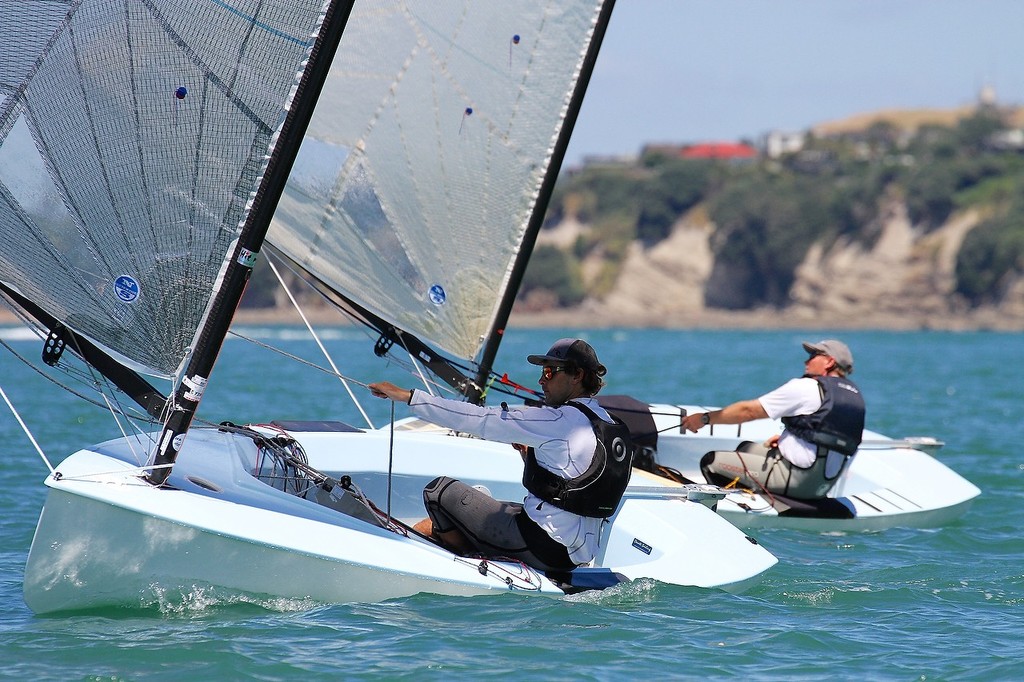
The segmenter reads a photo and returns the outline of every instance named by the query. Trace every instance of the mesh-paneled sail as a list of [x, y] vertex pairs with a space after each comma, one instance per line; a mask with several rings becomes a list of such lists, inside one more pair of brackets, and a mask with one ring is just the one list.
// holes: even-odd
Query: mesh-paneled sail
[[247, 202], [264, 167], [273, 135], [283, 121], [284, 107], [322, 18], [325, 0], [11, 0], [0, 3], [0, 278], [70, 327], [156, 374], [169, 376], [181, 365], [210, 301], [217, 275], [247, 213]]
[[603, 3], [595, 0], [375, 0], [356, 3], [267, 239], [335, 290], [379, 316], [461, 358], [474, 359], [491, 324], [551, 160]]

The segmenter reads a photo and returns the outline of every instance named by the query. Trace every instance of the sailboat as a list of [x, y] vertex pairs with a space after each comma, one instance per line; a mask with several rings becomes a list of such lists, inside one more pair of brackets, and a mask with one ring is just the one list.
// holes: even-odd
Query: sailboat
[[[725, 486], [726, 497], [717, 503], [717, 511], [743, 529], [774, 527], [822, 531], [871, 531], [897, 527], [936, 527], [955, 521], [968, 510], [981, 490], [934, 456], [945, 444], [932, 436], [891, 437], [866, 428], [858, 451], [845, 464], [825, 498], [816, 500], [795, 499], [760, 489]], [[644, 450], [644, 469], [674, 481], [706, 483], [699, 464], [707, 452], [743, 449], [744, 443], [761, 443], [784, 430], [781, 420], [765, 418], [738, 425], [709, 425], [692, 434], [682, 427], [682, 419], [690, 413], [701, 413], [720, 408], [688, 404], [648, 404], [627, 396], [601, 396], [601, 404], [630, 424], [631, 431]]]
[[379, 600], [426, 592], [453, 596], [504, 592], [556, 596], [647, 577], [673, 584], [741, 589], [758, 580], [777, 558], [711, 509], [725, 495], [710, 486], [680, 485], [639, 473], [603, 532], [602, 549], [592, 565], [559, 574], [542, 574], [516, 561], [455, 555], [409, 527], [424, 511], [415, 504], [424, 481], [440, 473], [457, 476], [507, 499], [522, 497], [520, 457], [510, 447], [435, 430], [355, 427], [339, 421], [201, 424], [198, 409], [254, 263], [273, 246], [351, 318], [376, 331], [375, 354], [403, 358], [431, 381], [478, 403], [502, 386], [491, 367], [614, 4], [609, 0], [559, 0], [483, 3], [466, 0], [190, 0], [79, 0], [68, 3], [4, 3], [0, 9], [5, 44], [0, 49], [0, 287], [5, 301], [41, 334], [45, 364], [81, 380], [113, 414], [121, 435], [68, 455], [45, 479], [48, 490], [25, 566], [24, 600], [37, 613], [147, 604], [203, 590], [334, 603]]

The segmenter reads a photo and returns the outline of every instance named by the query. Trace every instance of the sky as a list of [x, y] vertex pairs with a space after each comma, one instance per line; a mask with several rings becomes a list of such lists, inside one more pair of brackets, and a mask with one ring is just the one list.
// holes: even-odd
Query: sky
[[772, 130], [798, 131], [829, 121], [883, 109], [951, 108], [975, 103], [982, 86], [994, 87], [998, 103], [1024, 105], [1024, 0], [618, 0], [566, 155], [565, 167], [578, 166], [586, 156], [636, 154], [647, 143], [752, 140]]

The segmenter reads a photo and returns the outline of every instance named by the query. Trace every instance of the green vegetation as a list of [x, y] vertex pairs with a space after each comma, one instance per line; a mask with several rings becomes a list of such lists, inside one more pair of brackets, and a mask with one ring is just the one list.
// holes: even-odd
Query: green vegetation
[[[587, 286], [587, 294], [600, 296], [613, 286], [627, 248], [635, 239], [650, 247], [667, 237], [679, 217], [701, 203], [716, 227], [711, 244], [716, 263], [705, 293], [709, 306], [736, 308], [785, 304], [798, 267], [814, 242], [828, 246], [841, 236], [869, 244], [879, 235], [879, 212], [889, 198], [902, 197], [913, 223], [926, 231], [939, 227], [958, 210], [983, 206], [992, 217], [967, 235], [956, 265], [957, 291], [976, 305], [998, 300], [1009, 278], [1024, 271], [1024, 156], [1020, 151], [997, 146], [995, 135], [1006, 127], [995, 112], [983, 109], [952, 127], [925, 126], [908, 136], [891, 124], [879, 123], [856, 133], [806, 140], [802, 150], [777, 158], [739, 164], [718, 160], [686, 160], [661, 152], [646, 154], [635, 164], [594, 164], [560, 180], [545, 224], [550, 227], [570, 215], [593, 228], [560, 262], [547, 249], [539, 250], [527, 273], [523, 293], [548, 287], [561, 303], [579, 299], [579, 262], [591, 256], [601, 256], [604, 269]], [[567, 273], [556, 282], [545, 270], [551, 265]]]
[[562, 307], [574, 305], [582, 301], [585, 295], [579, 264], [571, 255], [553, 247], [541, 245], [535, 249], [528, 266], [526, 280], [520, 290], [519, 295], [525, 297], [537, 290], [553, 292], [555, 298], [553, 302]]
[[1024, 188], [1024, 180], [1018, 175], [1015, 179], [1013, 197], [997, 215], [983, 222], [968, 234], [961, 247], [956, 269], [957, 281], [957, 291], [975, 305], [996, 302], [1000, 299], [1008, 279], [1013, 275], [1024, 271]]
[[[647, 152], [635, 163], [593, 164], [559, 179], [544, 224], [549, 228], [572, 216], [590, 228], [569, 248], [561, 249], [542, 244], [534, 252], [519, 294], [549, 305], [572, 306], [589, 296], [601, 297], [613, 289], [630, 246], [638, 242], [648, 248], [667, 238], [679, 218], [699, 205], [715, 226], [711, 242], [716, 264], [706, 286], [705, 299], [710, 306], [732, 309], [785, 305], [797, 271], [813, 243], [829, 246], [842, 237], [870, 246], [880, 233], [879, 211], [895, 198], [904, 201], [911, 221], [921, 230], [936, 229], [958, 211], [979, 206], [988, 218], [965, 236], [956, 265], [956, 292], [973, 306], [1000, 302], [1008, 284], [1024, 270], [1024, 152], [997, 145], [995, 135], [1006, 127], [995, 113], [982, 110], [953, 127], [923, 126], [910, 136], [892, 124], [878, 123], [856, 133], [806, 139], [801, 150], [778, 158], [742, 162], [684, 159], [665, 150]], [[247, 307], [272, 306], [277, 283], [267, 267], [257, 266], [242, 304]], [[584, 260], [588, 262], [586, 281], [582, 275]]]
[[676, 220], [688, 210], [703, 200], [708, 193], [715, 178], [715, 167], [707, 162], [681, 159], [656, 159], [649, 156], [641, 161], [650, 169], [649, 179], [639, 191], [639, 203], [636, 224], [636, 235], [645, 245], [650, 246], [664, 239], [669, 235]]

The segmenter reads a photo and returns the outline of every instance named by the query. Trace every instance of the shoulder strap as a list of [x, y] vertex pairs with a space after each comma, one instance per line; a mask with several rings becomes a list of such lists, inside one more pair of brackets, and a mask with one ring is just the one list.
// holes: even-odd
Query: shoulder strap
[[[585, 405], [574, 400], [566, 401], [565, 405], [569, 405], [578, 409], [592, 422], [597, 421], [607, 423], [607, 421], [596, 414], [593, 409]], [[625, 424], [618, 417], [610, 412], [607, 412], [609, 418], [613, 424]]]

